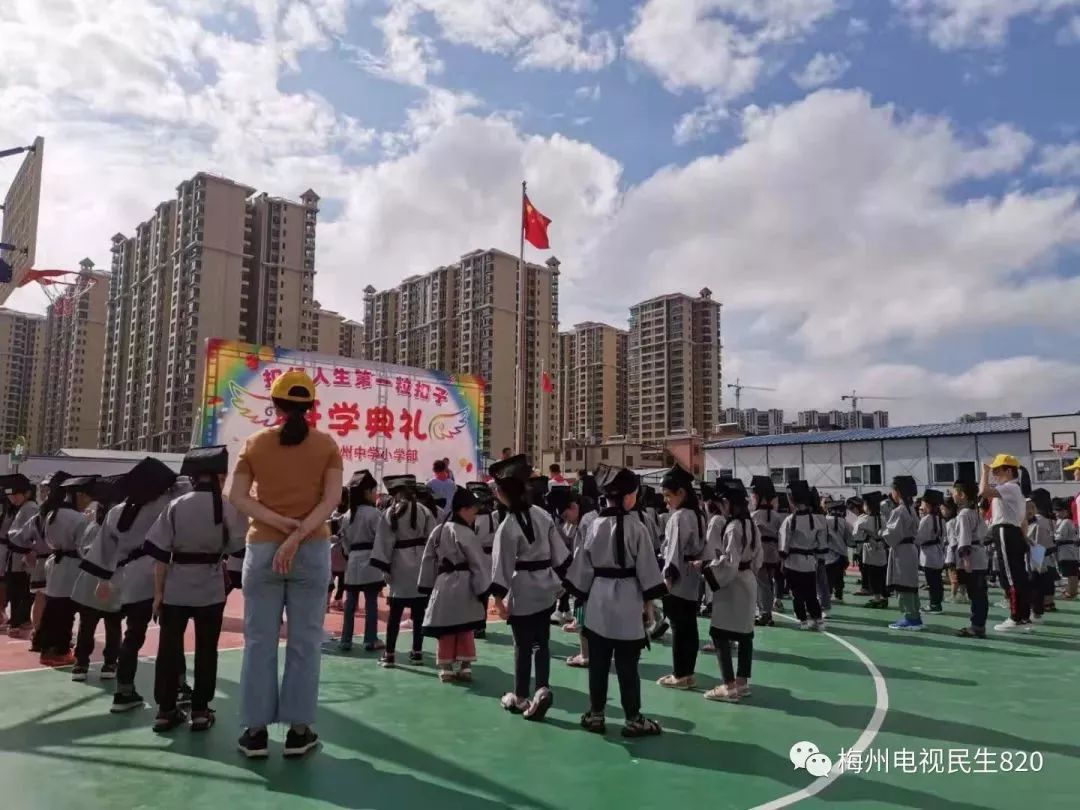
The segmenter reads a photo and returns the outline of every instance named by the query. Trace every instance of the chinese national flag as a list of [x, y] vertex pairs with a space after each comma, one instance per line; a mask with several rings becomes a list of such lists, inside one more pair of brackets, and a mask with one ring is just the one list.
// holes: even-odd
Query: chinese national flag
[[542, 373], [542, 388], [545, 393], [552, 393], [554, 389], [553, 381], [550, 375], [546, 371]]
[[547, 230], [552, 220], [545, 216], [534, 207], [526, 195], [523, 201], [523, 220], [524, 238], [533, 246], [540, 249], [546, 249], [550, 247]]

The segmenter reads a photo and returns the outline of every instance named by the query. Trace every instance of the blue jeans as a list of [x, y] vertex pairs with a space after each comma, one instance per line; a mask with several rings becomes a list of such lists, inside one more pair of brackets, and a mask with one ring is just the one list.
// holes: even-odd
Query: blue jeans
[[[273, 572], [272, 562], [279, 544], [268, 542], [248, 544], [244, 560], [243, 591], [245, 602], [244, 628], [245, 642], [241, 679], [241, 725], [247, 728], [263, 728], [273, 723], [296, 725], [312, 724], [316, 717], [327, 588], [330, 581], [330, 541], [309, 541], [300, 546], [288, 574], [283, 575]], [[287, 624], [284, 676], [278, 689], [278, 650], [283, 614]]]
[[[364, 644], [374, 644], [378, 639], [377, 633], [378, 621], [378, 591], [373, 589], [363, 591], [365, 601]], [[340, 640], [342, 644], [351, 644], [353, 639], [355, 618], [355, 613], [359, 600], [360, 591], [353, 588], [347, 588], [345, 596], [343, 626]]]

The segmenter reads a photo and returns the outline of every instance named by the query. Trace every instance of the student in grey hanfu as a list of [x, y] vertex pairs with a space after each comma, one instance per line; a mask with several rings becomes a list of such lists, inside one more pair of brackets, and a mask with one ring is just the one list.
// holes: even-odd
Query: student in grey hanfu
[[665, 529], [665, 537], [661, 550], [661, 566], [668, 593], [663, 600], [664, 614], [672, 629], [672, 673], [659, 678], [658, 684], [668, 688], [691, 689], [696, 685], [695, 672], [699, 644], [698, 625], [698, 609], [702, 579], [700, 571], [692, 564], [700, 559], [705, 542], [706, 520], [695, 491], [693, 475], [676, 464], [663, 476], [661, 488], [671, 514]]
[[[484, 553], [487, 557], [489, 569], [495, 534], [503, 516], [500, 507], [489, 484], [482, 481], [467, 482], [466, 487], [478, 500], [478, 513], [474, 526], [474, 531], [479, 539]], [[486, 624], [487, 608], [490, 603], [490, 595], [485, 602], [485, 625], [473, 634], [479, 639], [486, 639]]]
[[189, 620], [195, 625], [194, 682], [191, 698], [191, 731], [205, 731], [212, 727], [216, 718], [210, 706], [216, 687], [218, 648], [226, 596], [223, 560], [245, 544], [249, 520], [223, 498], [222, 489], [228, 470], [228, 451], [223, 445], [191, 449], [185, 456], [180, 473], [189, 479], [194, 489], [170, 501], [149, 531], [145, 546], [147, 554], [154, 560], [154, 612], [160, 627], [154, 689], [158, 711], [153, 730], [166, 733], [186, 721], [188, 717], [178, 705], [179, 688], [184, 672], [184, 637]]
[[986, 621], [989, 609], [987, 583], [989, 568], [989, 557], [987, 545], [987, 527], [978, 509], [978, 486], [975, 481], [957, 481], [953, 488], [953, 496], [959, 510], [955, 522], [957, 569], [958, 580], [965, 590], [970, 604], [970, 625], [957, 631], [957, 636], [973, 638], [986, 638]]
[[[153, 558], [147, 555], [145, 548], [148, 533], [160, 515], [173, 499], [189, 491], [190, 486], [186, 479], [182, 480], [166, 465], [153, 457], [145, 457], [126, 474], [123, 485], [126, 495], [123, 502], [109, 510], [102, 528], [102, 568], [112, 575], [99, 586], [99, 597], [105, 600], [114, 598], [114, 592], [119, 592], [125, 631], [118, 659], [116, 692], [113, 699], [112, 713], [120, 713], [144, 707], [144, 699], [134, 688], [139, 655], [153, 614], [155, 584]], [[181, 706], [189, 700], [190, 689], [182, 683], [180, 697]]]
[[[735, 702], [749, 696], [757, 595], [757, 570], [761, 565], [764, 554], [757, 524], [749, 510], [748, 493], [739, 479], [726, 479], [723, 484], [727, 517], [721, 538], [710, 534], [700, 564], [705, 578], [713, 591], [710, 633], [720, 665], [723, 683], [707, 691], [704, 696], [708, 700]], [[738, 644], [738, 666], [733, 665], [732, 643]]]
[[104, 545], [102, 528], [109, 509], [123, 498], [123, 476], [110, 476], [96, 481], [91, 494], [96, 504], [95, 520], [88, 524], [82, 539], [80, 571], [73, 587], [72, 596], [79, 619], [79, 626], [75, 650], [75, 666], [72, 671], [72, 681], [87, 681], [90, 659], [95, 647], [95, 633], [100, 622], [104, 623], [106, 637], [100, 677], [102, 681], [116, 679], [117, 662], [122, 636], [119, 593], [110, 593], [108, 598], [103, 600], [98, 595], [98, 587], [102, 581], [101, 575], [111, 573], [102, 566]]
[[435, 523], [434, 513], [417, 500], [417, 485], [414, 475], [385, 476], [382, 483], [394, 500], [379, 522], [370, 563], [384, 573], [389, 586], [389, 614], [387, 623], [385, 649], [379, 663], [381, 667], [390, 668], [396, 666], [396, 644], [404, 611], [408, 607], [413, 626], [411, 650], [409, 656], [410, 663], [423, 664], [423, 640], [422, 625], [426, 599], [418, 589], [418, 580], [423, 551]]
[[919, 548], [919, 566], [925, 577], [929, 596], [929, 603], [925, 609], [929, 612], [942, 612], [944, 595], [943, 571], [945, 562], [945, 522], [941, 515], [941, 507], [944, 503], [944, 492], [928, 488], [924, 493], [920, 506], [920, 519], [916, 535], [916, 544]]
[[1071, 600], [1076, 599], [1080, 580], [1080, 531], [1072, 518], [1070, 498], [1056, 498], [1053, 504], [1056, 513], [1055, 532], [1055, 540], [1059, 570], [1066, 583], [1060, 595], [1062, 599]]
[[912, 504], [917, 493], [917, 482], [910, 476], [896, 476], [893, 481], [891, 497], [895, 505], [881, 534], [889, 548], [887, 575], [887, 585], [897, 593], [903, 617], [890, 625], [891, 629], [916, 631], [923, 629], [919, 601], [919, 550], [916, 544], [919, 519]]
[[378, 596], [386, 583], [382, 571], [371, 564], [378, 528], [383, 517], [375, 505], [378, 497], [378, 483], [368, 470], [362, 470], [353, 474], [347, 485], [348, 497], [348, 509], [343, 518], [343, 545], [348, 554], [345, 576], [345, 600], [342, 631], [339, 649], [345, 652], [352, 650], [356, 608], [363, 593], [365, 615], [363, 644], [366, 652], [376, 652], [386, 647], [378, 637]]
[[46, 600], [39, 633], [42, 666], [69, 666], [75, 662], [70, 648], [75, 615], [75, 604], [71, 597], [79, 571], [80, 557], [78, 547], [88, 522], [84, 512], [92, 501], [91, 492], [96, 476], [83, 476], [66, 479], [59, 487], [60, 501], [44, 515], [43, 534], [51, 554], [46, 566]]
[[644, 607], [649, 601], [661, 597], [665, 590], [655, 556], [652, 537], [646, 525], [632, 516], [638, 496], [638, 477], [628, 469], [599, 468], [597, 478], [608, 502], [572, 562], [565, 583], [573, 594], [584, 601], [583, 633], [589, 643], [589, 710], [581, 718], [581, 726], [590, 732], [603, 733], [610, 671], [613, 660], [618, 681], [625, 722], [622, 734], [628, 738], [661, 734], [661, 725], [641, 714], [641, 683], [638, 667], [641, 651], [648, 643], [643, 618]]
[[60, 484], [71, 476], [61, 470], [43, 478], [39, 485], [39, 496], [41, 505], [38, 512], [20, 529], [14, 523], [9, 536], [13, 549], [25, 549], [24, 564], [30, 575], [30, 588], [32, 596], [32, 618], [33, 630], [31, 636], [30, 652], [41, 652], [41, 629], [46, 599], [46, 567], [51, 558], [51, 551], [45, 539], [45, 520], [48, 513], [58, 507], [64, 497]]
[[818, 560], [826, 554], [828, 529], [825, 516], [814, 512], [815, 497], [806, 481], [796, 480], [788, 483], [788, 498], [793, 510], [783, 521], [779, 534], [778, 550], [783, 563], [787, 582], [791, 590], [794, 609], [802, 630], [821, 630], [825, 626], [817, 591], [817, 578]]
[[769, 476], [753, 476], [751, 483], [751, 515], [757, 527], [762, 546], [762, 564], [756, 573], [758, 582], [757, 597], [757, 614], [755, 626], [774, 626], [773, 611], [782, 607], [774, 586], [776, 575], [781, 563], [778, 549], [779, 537], [779, 529], [785, 517], [776, 510], [777, 496], [775, 486]]
[[441, 682], [472, 681], [472, 665], [476, 659], [475, 631], [484, 627], [491, 576], [490, 562], [472, 528], [477, 515], [478, 500], [466, 489], [459, 486], [451, 497], [450, 510], [445, 518], [432, 532], [425, 547], [418, 584], [419, 588], [428, 598], [423, 624], [423, 633], [438, 640], [436, 661]]
[[819, 558], [817, 589], [824, 617], [831, 608], [832, 600], [843, 603], [844, 578], [848, 563], [848, 549], [852, 542], [852, 529], [846, 520], [847, 504], [843, 501], [829, 501], [825, 504], [827, 529], [826, 554]]
[[10, 610], [8, 634], [11, 639], [22, 640], [30, 638], [33, 633], [32, 612], [34, 597], [31, 587], [31, 571], [34, 566], [28, 563], [28, 555], [33, 551], [39, 507], [34, 498], [34, 487], [25, 475], [15, 474], [8, 478], [5, 485], [5, 494], [13, 514], [9, 529], [4, 539], [8, 541], [8, 556], [5, 579]]
[[[514, 689], [503, 696], [501, 704], [508, 712], [521, 713], [529, 720], [542, 720], [554, 701], [550, 686], [550, 620], [561, 585], [560, 580], [570, 560], [569, 554], [549, 514], [541, 507], [530, 503], [528, 485], [531, 464], [525, 456], [519, 455], [493, 464], [489, 470], [496, 483], [496, 496], [507, 509], [507, 516], [496, 531], [492, 556], [492, 591], [497, 612], [509, 623], [514, 639], [515, 668]], [[536, 689], [531, 699], [529, 686], [535, 663]]]

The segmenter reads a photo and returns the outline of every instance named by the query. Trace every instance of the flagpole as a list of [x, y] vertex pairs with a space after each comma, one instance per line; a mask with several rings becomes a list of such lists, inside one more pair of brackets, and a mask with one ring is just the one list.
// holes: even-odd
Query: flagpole
[[540, 467], [541, 465], [540, 474], [544, 474], [543, 465], [543, 458], [544, 446], [546, 439], [546, 415], [547, 403], [549, 395], [546, 383], [547, 377], [546, 364], [546, 360], [542, 352], [541, 357], [540, 395], [541, 397], [538, 448], [538, 452], [541, 460]]
[[516, 427], [515, 434], [516, 452], [521, 453], [526, 452], [526, 400], [527, 396], [526, 361], [527, 340], [526, 335], [526, 312], [527, 300], [526, 277], [524, 258], [525, 230], [524, 218], [526, 194], [526, 183], [523, 179], [520, 209], [519, 232], [520, 242], [518, 272], [518, 319], [517, 323], [518, 343], [516, 378]]

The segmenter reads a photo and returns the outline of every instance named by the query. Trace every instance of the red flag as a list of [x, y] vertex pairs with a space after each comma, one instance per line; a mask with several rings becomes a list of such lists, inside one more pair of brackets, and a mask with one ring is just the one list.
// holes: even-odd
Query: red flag
[[550, 249], [547, 229], [552, 220], [541, 213], [533, 206], [526, 195], [523, 201], [523, 220], [524, 238], [535, 247], [541, 249]]
[[554, 390], [553, 382], [551, 377], [545, 370], [542, 374], [542, 388], [545, 393], [552, 393]]

